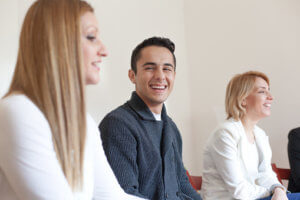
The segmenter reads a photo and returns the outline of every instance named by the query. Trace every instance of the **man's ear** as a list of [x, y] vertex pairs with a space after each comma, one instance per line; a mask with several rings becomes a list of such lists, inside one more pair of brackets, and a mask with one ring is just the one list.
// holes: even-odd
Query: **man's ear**
[[136, 83], [135, 78], [135, 72], [131, 69], [129, 69], [128, 74], [128, 76], [131, 82], [134, 84]]

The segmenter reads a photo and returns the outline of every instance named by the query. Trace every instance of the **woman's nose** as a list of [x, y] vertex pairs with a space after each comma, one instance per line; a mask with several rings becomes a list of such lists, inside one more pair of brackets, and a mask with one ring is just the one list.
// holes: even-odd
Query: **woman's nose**
[[108, 56], [108, 52], [106, 47], [100, 40], [99, 44], [99, 48], [97, 54], [102, 57], [104, 57]]
[[268, 96], [266, 97], [270, 100], [273, 100], [273, 97], [271, 93], [269, 92], [268, 91]]

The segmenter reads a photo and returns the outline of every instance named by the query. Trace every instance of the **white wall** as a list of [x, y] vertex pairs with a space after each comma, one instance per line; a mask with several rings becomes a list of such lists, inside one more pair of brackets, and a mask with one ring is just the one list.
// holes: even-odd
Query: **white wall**
[[197, 145], [197, 159], [193, 164], [193, 173], [201, 173], [202, 165], [202, 149], [207, 139], [219, 120], [224, 114], [224, 100], [226, 85], [234, 74], [252, 70], [258, 70], [264, 72], [269, 76], [271, 83], [271, 91], [274, 96], [274, 100], [271, 117], [261, 121], [260, 125], [270, 137], [270, 141], [273, 152], [273, 161], [282, 167], [288, 167], [287, 148], [287, 135], [289, 130], [300, 125], [300, 118], [298, 113], [300, 109], [300, 94], [298, 89], [300, 85], [300, 55], [300, 2], [296, 0], [250, 0], [246, 1], [232, 0], [221, 1], [221, 0], [200, 1], [186, 0], [185, 5], [185, 18], [187, 51], [190, 68], [191, 103], [193, 109], [191, 113], [192, 121], [192, 129]]
[[[271, 145], [273, 150], [273, 160], [280, 166], [287, 167], [288, 163], [286, 151], [287, 134], [290, 129], [300, 125], [300, 119], [296, 112], [300, 110], [300, 94], [297, 89], [300, 84], [298, 77], [300, 73], [300, 38], [300, 2], [296, 0], [247, 0], [243, 1], [233, 0], [224, 1], [220, 0], [199, 1], [189, 0], [112, 0], [108, 1], [100, 0], [91, 0], [100, 23], [101, 36], [109, 51], [109, 57], [105, 59], [101, 69], [101, 82], [96, 86], [88, 87], [88, 110], [98, 123], [105, 114], [124, 102], [130, 97], [130, 93], [134, 88], [127, 77], [127, 72], [130, 66], [130, 57], [132, 49], [145, 38], [155, 35], [169, 37], [176, 43], [176, 53], [178, 64], [174, 91], [167, 102], [168, 112], [177, 124], [182, 133], [183, 141], [183, 155], [186, 167], [194, 174], [200, 174], [202, 169], [202, 149], [208, 136], [217, 123], [224, 118], [224, 97], [226, 84], [234, 74], [252, 69], [263, 71], [271, 78], [271, 90], [275, 98], [272, 116], [262, 121], [261, 126], [270, 136]], [[23, 18], [28, 7], [34, 0], [0, 0], [0, 96], [4, 95], [11, 79], [16, 59], [19, 33]]]
[[[187, 160], [191, 160], [192, 156], [191, 152], [191, 145], [187, 145], [192, 138], [190, 118], [190, 98], [188, 76], [188, 67], [186, 57], [186, 50], [184, 20], [184, 7], [183, 0], [126, 0], [112, 0], [108, 1], [94, 0], [88, 1], [94, 6], [96, 15], [100, 23], [101, 38], [108, 48], [109, 54], [108, 58], [105, 58], [101, 68], [101, 81], [97, 86], [88, 86], [88, 109], [91, 114], [98, 123], [108, 112], [127, 101], [134, 89], [134, 85], [128, 79], [127, 74], [130, 67], [130, 58], [131, 52], [137, 44], [148, 37], [155, 36], [161, 36], [168, 37], [175, 42], [176, 46], [175, 53], [177, 57], [177, 72], [174, 90], [167, 103], [168, 111], [176, 123], [183, 134], [183, 139], [185, 143], [183, 151]], [[1, 27], [0, 38], [0, 97], [4, 94], [8, 86], [11, 79], [16, 59], [19, 33], [23, 18], [28, 8], [34, 0], [0, 0], [0, 23]], [[3, 26], [10, 26], [9, 29], [3, 28]], [[187, 166], [188, 167], [192, 165], [191, 161]]]
[[[15, 63], [18, 43], [18, 32], [17, 34], [18, 26], [18, 5], [16, 1], [2, 0], [0, 3], [0, 25], [1, 29], [0, 36], [0, 97], [6, 91], [10, 81], [14, 69], [13, 67]], [[11, 11], [13, 10], [17, 11], [13, 14]]]

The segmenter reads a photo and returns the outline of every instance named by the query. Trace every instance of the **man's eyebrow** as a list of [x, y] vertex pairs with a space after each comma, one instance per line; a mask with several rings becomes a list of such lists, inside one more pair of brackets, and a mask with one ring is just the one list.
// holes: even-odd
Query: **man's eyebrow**
[[155, 65], [153, 66], [158, 65], [156, 63], [152, 62], [147, 62], [142, 65], [144, 66], [151, 65]]
[[164, 66], [169, 66], [173, 68], [175, 67], [170, 63], [164, 63]]
[[[147, 62], [142, 65], [144, 66], [151, 65], [155, 65], [153, 66], [158, 65], [156, 63], [152, 62]], [[175, 67], [170, 63], [165, 63], [162, 65], [167, 66], [169, 66], [173, 68]]]

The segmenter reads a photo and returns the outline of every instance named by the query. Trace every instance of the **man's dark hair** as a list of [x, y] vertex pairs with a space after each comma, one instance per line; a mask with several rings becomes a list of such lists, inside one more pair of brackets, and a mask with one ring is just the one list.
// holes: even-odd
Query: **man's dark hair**
[[144, 47], [153, 46], [164, 47], [166, 48], [172, 53], [174, 61], [174, 70], [176, 70], [176, 58], [174, 54], [175, 49], [175, 45], [170, 39], [161, 37], [150, 37], [152, 38], [145, 39], [143, 42], [136, 46], [136, 47], [133, 51], [131, 57], [131, 68], [134, 72], [136, 75], [137, 71], [137, 65], [136, 65], [139, 58], [140, 58], [142, 49], [146, 48]]

